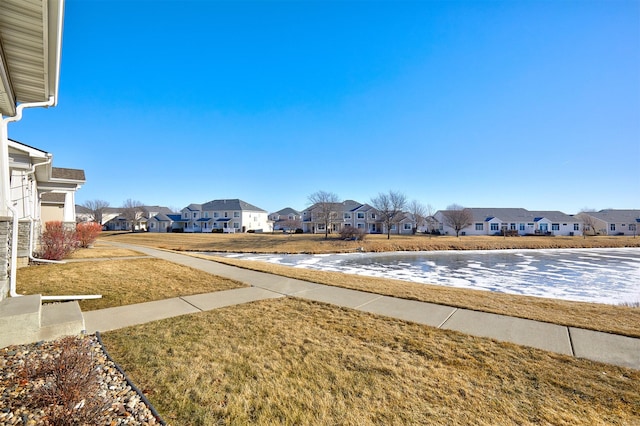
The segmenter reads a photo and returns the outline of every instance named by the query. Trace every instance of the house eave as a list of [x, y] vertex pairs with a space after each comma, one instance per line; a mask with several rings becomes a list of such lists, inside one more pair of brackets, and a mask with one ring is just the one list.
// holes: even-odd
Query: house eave
[[0, 14], [0, 113], [4, 116], [16, 116], [16, 104], [25, 103], [53, 101], [51, 106], [57, 105], [61, 56], [62, 33], [64, 9], [64, 0], [1, 0], [2, 10]]

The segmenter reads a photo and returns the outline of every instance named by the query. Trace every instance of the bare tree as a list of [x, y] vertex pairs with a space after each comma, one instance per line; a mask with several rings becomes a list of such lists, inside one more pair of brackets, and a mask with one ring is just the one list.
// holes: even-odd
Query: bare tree
[[95, 200], [90, 200], [83, 203], [82, 206], [89, 210], [92, 218], [92, 221], [98, 223], [99, 225], [103, 225], [103, 216], [105, 209], [109, 207], [109, 202], [102, 200], [97, 199]]
[[423, 204], [416, 200], [414, 200], [409, 203], [408, 208], [409, 211], [413, 217], [414, 222], [414, 226], [411, 232], [415, 235], [419, 227], [425, 225], [427, 218], [427, 208]]
[[312, 194], [307, 198], [312, 207], [311, 212], [314, 220], [324, 225], [325, 233], [325, 239], [328, 239], [328, 234], [330, 226], [338, 220], [340, 216], [340, 212], [339, 208], [340, 204], [340, 198], [334, 193], [320, 190]]
[[434, 209], [431, 204], [427, 204], [426, 209], [426, 218], [425, 223], [426, 221], [427, 232], [431, 235], [433, 234], [436, 229], [438, 222], [434, 215], [436, 211]]
[[379, 193], [378, 196], [371, 200], [372, 206], [376, 209], [387, 229], [387, 238], [390, 239], [390, 232], [392, 225], [397, 223], [403, 217], [402, 213], [407, 203], [405, 195], [396, 191], [390, 191], [387, 193]]
[[597, 225], [598, 227], [598, 220], [593, 216], [588, 213], [595, 212], [595, 209], [584, 208], [581, 212], [576, 215], [582, 221], [583, 229], [583, 238], [586, 238], [588, 231], [594, 236], [598, 234]]
[[295, 233], [296, 230], [301, 227], [302, 224], [300, 219], [293, 217], [295, 218], [288, 218], [282, 221], [281, 224], [281, 229], [286, 230], [290, 233]]
[[143, 205], [140, 201], [129, 199], [127, 199], [123, 204], [122, 216], [126, 219], [127, 222], [131, 223], [131, 231], [134, 232], [138, 223], [144, 214]]
[[458, 237], [461, 230], [473, 224], [473, 216], [471, 210], [465, 208], [457, 204], [453, 204], [449, 206], [448, 205], [447, 210], [443, 211], [444, 221], [446, 225], [452, 228], [456, 231], [456, 237]]

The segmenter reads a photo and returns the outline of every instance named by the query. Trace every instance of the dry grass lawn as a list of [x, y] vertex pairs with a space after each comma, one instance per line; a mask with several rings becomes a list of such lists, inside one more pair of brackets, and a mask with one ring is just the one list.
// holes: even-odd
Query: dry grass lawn
[[80, 301], [80, 306], [83, 311], [93, 310], [196, 294], [246, 287], [246, 285], [236, 281], [216, 276], [184, 266], [153, 258], [100, 261], [87, 261], [62, 264], [46, 264], [18, 269], [16, 279], [18, 293], [25, 294], [61, 295], [94, 294], [103, 294], [101, 299]]
[[171, 425], [251, 424], [335, 424], [354, 425], [377, 424], [475, 424], [631, 425], [640, 423], [640, 372], [428, 327], [317, 303], [287, 298], [257, 302], [128, 328], [103, 334], [105, 346], [147, 396]]
[[86, 259], [109, 258], [144, 256], [144, 254], [133, 250], [114, 247], [108, 244], [98, 242], [91, 248], [86, 248], [80, 249], [72, 253], [67, 259]]
[[300, 268], [294, 268], [265, 262], [242, 260], [230, 258], [193, 255], [201, 258], [214, 259], [221, 263], [323, 284], [359, 290], [396, 297], [512, 316], [570, 326], [620, 334], [640, 338], [640, 309], [636, 307], [618, 306], [604, 304], [577, 302], [483, 291], [414, 283], [404, 281], [326, 271], [319, 271]]
[[468, 236], [457, 238], [453, 236], [393, 235], [389, 241], [385, 235], [368, 235], [364, 241], [345, 241], [331, 235], [327, 241], [321, 234], [297, 234], [293, 235], [260, 233], [254, 234], [245, 233], [231, 234], [197, 233], [193, 234], [169, 233], [121, 233], [102, 236], [103, 241], [114, 241], [182, 251], [242, 252], [269, 253], [322, 253], [351, 252], [360, 248], [368, 252], [403, 251], [452, 250], [516, 249], [529, 248], [535, 249], [548, 248], [636, 247], [640, 247], [640, 238], [620, 236], [576, 237], [513, 237], [507, 238], [492, 236]]

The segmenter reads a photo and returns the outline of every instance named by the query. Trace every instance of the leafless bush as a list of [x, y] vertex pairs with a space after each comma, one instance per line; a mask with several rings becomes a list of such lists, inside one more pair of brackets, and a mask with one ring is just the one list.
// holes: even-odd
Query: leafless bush
[[108, 407], [108, 403], [104, 397], [99, 396], [99, 387], [98, 374], [89, 343], [85, 340], [74, 337], [66, 337], [60, 341], [61, 349], [59, 356], [46, 358], [35, 371], [35, 375], [45, 382], [33, 393], [33, 401], [45, 411], [45, 424], [52, 425], [92, 425], [104, 423], [103, 417]]
[[341, 229], [340, 233], [340, 237], [346, 240], [360, 240], [360, 241], [364, 240], [367, 234], [364, 229], [351, 226], [346, 226]]

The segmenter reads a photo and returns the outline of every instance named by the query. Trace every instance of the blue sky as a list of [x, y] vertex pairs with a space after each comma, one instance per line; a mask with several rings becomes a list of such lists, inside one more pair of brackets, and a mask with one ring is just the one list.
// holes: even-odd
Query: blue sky
[[21, 122], [9, 125], [9, 137], [54, 154], [54, 166], [85, 169], [87, 183], [77, 193], [76, 203], [100, 198], [118, 207], [127, 199], [178, 208], [219, 198], [239, 198], [271, 212], [286, 207], [305, 209], [310, 194], [319, 190], [335, 192], [340, 198], [368, 202], [379, 193], [394, 190], [439, 210], [453, 203], [471, 207], [519, 207], [575, 213], [583, 208], [640, 208], [640, 2], [634, 1], [256, 1], [110, 1], [66, 0], [59, 102], [57, 108], [26, 110]]

